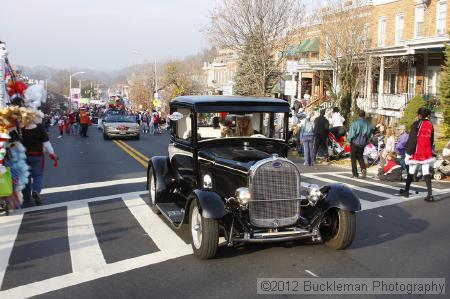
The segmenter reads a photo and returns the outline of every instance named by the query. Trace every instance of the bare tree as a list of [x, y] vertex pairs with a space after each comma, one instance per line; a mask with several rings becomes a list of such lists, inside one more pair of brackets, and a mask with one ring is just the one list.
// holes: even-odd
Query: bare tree
[[280, 64], [284, 58], [284, 53], [286, 49], [299, 35], [298, 29], [303, 20], [304, 10], [299, 0], [222, 0], [211, 14], [211, 23], [208, 29], [209, 36], [213, 44], [222, 49], [232, 49], [252, 63], [247, 64], [247, 70], [242, 75], [248, 78], [242, 81], [253, 83], [255, 96], [264, 96], [269, 94], [274, 80], [268, 80], [272, 75], [280, 76]]
[[203, 78], [203, 73], [201, 68], [201, 64], [195, 62], [198, 60], [193, 56], [180, 60], [175, 60], [167, 62], [164, 66], [162, 82], [166, 97], [171, 99], [175, 97], [183, 95], [198, 94], [202, 93], [204, 86], [202, 86]]
[[130, 87], [130, 92], [129, 96], [131, 104], [135, 107], [139, 107], [142, 105], [142, 109], [148, 109], [152, 108], [153, 93], [155, 92], [154, 68], [154, 64], [144, 64], [136, 67], [134, 72], [128, 77], [128, 83]]
[[[367, 19], [369, 11], [369, 7], [366, 0], [355, 0], [351, 1], [335, 0], [320, 10], [317, 14], [319, 18], [318, 22], [320, 27], [323, 56], [329, 61], [337, 83], [335, 87], [331, 82], [335, 81], [330, 78], [324, 81], [329, 84], [328, 89], [332, 94], [332, 98], [340, 102], [343, 107], [356, 109], [356, 99], [363, 87], [369, 66], [370, 61], [369, 56], [370, 43], [369, 32], [369, 25]], [[347, 102], [346, 106], [343, 102]]]

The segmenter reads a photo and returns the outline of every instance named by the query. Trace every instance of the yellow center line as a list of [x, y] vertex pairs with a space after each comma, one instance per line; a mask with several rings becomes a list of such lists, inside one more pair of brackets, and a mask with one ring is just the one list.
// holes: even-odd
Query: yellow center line
[[120, 144], [124, 146], [135, 154], [139, 156], [143, 159], [147, 161], [151, 159], [150, 158], [146, 156], [131, 146], [125, 142], [121, 140], [117, 140]]
[[119, 142], [117, 140], [113, 140], [113, 141], [117, 146], [123, 150], [132, 157], [143, 166], [146, 168], [148, 163], [148, 162], [136, 155], [131, 151]]

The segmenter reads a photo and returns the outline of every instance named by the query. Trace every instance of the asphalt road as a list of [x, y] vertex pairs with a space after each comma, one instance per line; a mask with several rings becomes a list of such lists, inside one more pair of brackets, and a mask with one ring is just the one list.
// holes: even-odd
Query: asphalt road
[[[303, 241], [276, 244], [248, 245], [236, 248], [221, 246], [215, 259], [203, 261], [194, 257], [190, 248], [188, 229], [172, 230], [163, 218], [151, 213], [146, 203], [148, 199], [145, 189], [145, 159], [154, 155], [163, 155], [167, 152], [168, 134], [154, 136], [142, 135], [140, 140], [104, 141], [99, 131], [92, 127], [88, 139], [69, 135], [58, 139], [52, 130], [52, 142], [60, 158], [60, 166], [54, 169], [49, 162], [46, 166], [43, 196], [45, 206], [27, 209], [6, 217], [0, 217], [0, 226], [3, 231], [0, 237], [0, 298], [20, 298], [34, 296], [41, 298], [257, 298], [257, 278], [335, 278], [339, 277], [356, 278], [394, 277], [445, 278], [450, 282], [450, 233], [450, 199], [429, 204], [420, 199], [405, 201], [394, 195], [401, 184], [382, 184], [374, 179], [351, 180], [349, 171], [325, 166], [318, 166], [308, 169], [301, 166], [305, 181], [322, 183], [340, 181], [350, 185], [363, 201], [363, 211], [357, 214], [357, 232], [355, 241], [347, 250], [333, 251], [320, 244], [313, 244]], [[435, 184], [437, 190], [449, 189], [450, 184]], [[423, 185], [417, 184], [415, 191], [424, 192]]]

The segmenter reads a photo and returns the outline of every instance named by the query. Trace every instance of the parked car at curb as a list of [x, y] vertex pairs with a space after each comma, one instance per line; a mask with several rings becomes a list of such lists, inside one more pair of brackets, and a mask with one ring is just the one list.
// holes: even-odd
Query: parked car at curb
[[112, 138], [117, 138], [130, 137], [139, 140], [140, 136], [140, 126], [136, 122], [134, 116], [125, 114], [107, 114], [102, 121], [103, 131], [103, 137], [106, 141]]
[[184, 96], [173, 99], [170, 105], [171, 137], [167, 156], [155, 156], [148, 162], [147, 183], [149, 194], [149, 205], [152, 211], [164, 215], [174, 227], [179, 228], [185, 223], [189, 223], [194, 254], [203, 260], [214, 257], [218, 249], [219, 237], [224, 237], [228, 246], [245, 243], [278, 242], [305, 239], [321, 242], [334, 249], [344, 249], [352, 243], [356, 229], [355, 213], [361, 209], [359, 200], [349, 188], [341, 184], [332, 184], [321, 187], [301, 182], [301, 173], [295, 164], [287, 159], [287, 131], [290, 108], [288, 103], [280, 99], [213, 96]]

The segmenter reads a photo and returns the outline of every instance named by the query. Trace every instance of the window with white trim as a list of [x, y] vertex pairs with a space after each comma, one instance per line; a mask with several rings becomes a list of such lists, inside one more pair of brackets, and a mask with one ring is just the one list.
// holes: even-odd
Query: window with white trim
[[446, 34], [446, 26], [447, 6], [447, 1], [440, 1], [437, 3], [436, 22], [436, 33], [439, 34]]
[[388, 74], [388, 88], [389, 94], [396, 94], [397, 92], [397, 74], [393, 73], [389, 73], [391, 74]]
[[384, 17], [380, 17], [378, 20], [378, 44], [377, 42], [378, 47], [382, 47], [385, 46], [386, 34], [386, 18]]
[[430, 66], [426, 68], [425, 85], [425, 93], [429, 95], [434, 95], [438, 94], [439, 86], [439, 82], [441, 67], [439, 66]]
[[403, 35], [404, 29], [404, 16], [403, 14], [399, 14], [396, 16], [395, 31], [395, 44], [399, 44], [400, 42], [404, 41]]
[[424, 31], [424, 6], [422, 5], [417, 5], [415, 9], [415, 38], [418, 38], [423, 37]]

